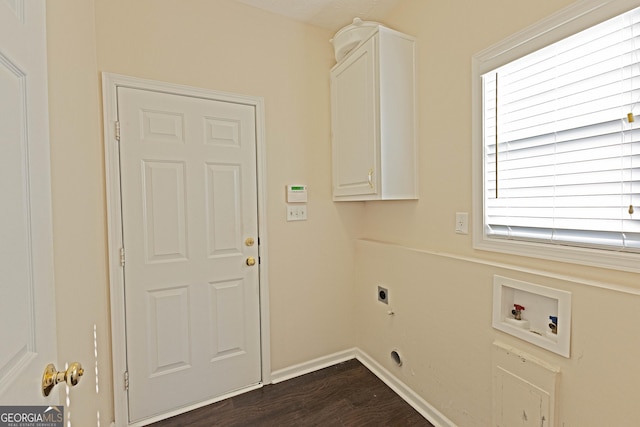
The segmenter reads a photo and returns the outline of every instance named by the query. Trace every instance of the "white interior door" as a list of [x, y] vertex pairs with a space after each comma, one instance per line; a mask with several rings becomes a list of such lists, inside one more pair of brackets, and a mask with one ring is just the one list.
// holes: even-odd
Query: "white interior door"
[[46, 365], [56, 361], [55, 300], [53, 282], [53, 266], [47, 92], [45, 15], [45, 0], [0, 0], [0, 204], [0, 288], [2, 292], [0, 299], [0, 405], [34, 405], [57, 403], [52, 395], [48, 400], [43, 398], [41, 388], [42, 375]]
[[123, 241], [125, 253], [124, 271], [129, 411], [130, 422], [159, 415], [259, 383], [261, 379], [260, 336], [260, 311], [256, 169], [256, 114], [254, 106], [139, 89], [118, 87], [117, 104], [120, 129], [120, 164]]

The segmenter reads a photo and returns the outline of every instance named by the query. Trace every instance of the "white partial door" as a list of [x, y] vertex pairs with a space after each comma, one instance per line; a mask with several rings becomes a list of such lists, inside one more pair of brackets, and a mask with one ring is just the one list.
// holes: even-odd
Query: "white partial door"
[[34, 405], [57, 403], [53, 398], [43, 399], [41, 383], [44, 367], [56, 359], [55, 302], [53, 280], [52, 236], [47, 93], [45, 15], [45, 0], [0, 0], [0, 273], [0, 405]]
[[258, 233], [256, 176], [256, 112], [253, 106], [119, 86], [117, 94], [118, 115], [120, 127], [120, 155], [128, 378], [129, 420], [135, 421], [163, 414], [257, 384], [261, 381]]

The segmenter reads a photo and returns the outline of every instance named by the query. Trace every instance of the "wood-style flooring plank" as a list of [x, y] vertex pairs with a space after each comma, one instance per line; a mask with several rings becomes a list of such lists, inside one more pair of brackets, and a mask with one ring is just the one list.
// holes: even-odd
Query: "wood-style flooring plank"
[[193, 411], [152, 424], [151, 427], [181, 427], [300, 426], [345, 427], [364, 426], [379, 426], [402, 427], [406, 426], [433, 427], [430, 423], [358, 361], [355, 359], [276, 384], [269, 385]]

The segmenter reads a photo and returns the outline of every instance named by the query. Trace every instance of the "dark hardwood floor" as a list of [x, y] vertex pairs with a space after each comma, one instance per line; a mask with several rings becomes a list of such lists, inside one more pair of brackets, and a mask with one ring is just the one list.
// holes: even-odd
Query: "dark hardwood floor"
[[176, 427], [180, 426], [199, 427], [222, 426], [412, 426], [434, 427], [431, 424], [358, 361], [354, 359], [349, 361], [273, 385], [267, 385], [262, 388], [171, 418], [152, 424], [153, 427]]

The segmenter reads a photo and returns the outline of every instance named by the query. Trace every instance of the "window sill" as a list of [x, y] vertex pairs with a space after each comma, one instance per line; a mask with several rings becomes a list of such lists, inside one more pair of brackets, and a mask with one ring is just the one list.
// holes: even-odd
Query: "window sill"
[[586, 266], [640, 273], [640, 254], [622, 252], [546, 244], [522, 241], [517, 241], [497, 239], [493, 239], [479, 233], [474, 233], [473, 245], [474, 249], [495, 252], [540, 259], [577, 264]]

